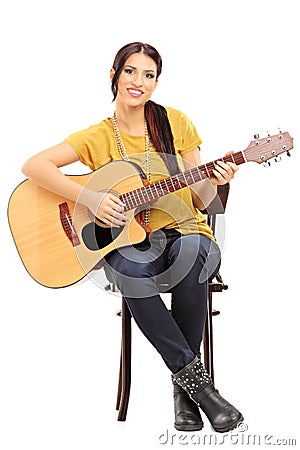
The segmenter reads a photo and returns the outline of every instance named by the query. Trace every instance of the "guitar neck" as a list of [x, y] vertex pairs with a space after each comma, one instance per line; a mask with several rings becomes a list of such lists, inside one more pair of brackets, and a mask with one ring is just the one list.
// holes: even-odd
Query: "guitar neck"
[[210, 177], [213, 173], [217, 161], [232, 162], [238, 165], [245, 163], [247, 160], [242, 151], [240, 151], [218, 159], [209, 163], [194, 167], [178, 174], [163, 179], [132, 191], [123, 194], [119, 197], [125, 205], [125, 211], [130, 210], [156, 201], [161, 197]]

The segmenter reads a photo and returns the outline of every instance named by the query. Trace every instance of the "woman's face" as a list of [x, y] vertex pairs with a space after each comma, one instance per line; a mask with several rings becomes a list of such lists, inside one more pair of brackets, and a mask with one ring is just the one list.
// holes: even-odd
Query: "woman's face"
[[[128, 106], [134, 107], [143, 106], [151, 97], [157, 85], [157, 67], [155, 61], [151, 58], [143, 53], [134, 53], [127, 59], [119, 77], [118, 84], [117, 102], [121, 102]], [[111, 68], [111, 81], [115, 71]]]

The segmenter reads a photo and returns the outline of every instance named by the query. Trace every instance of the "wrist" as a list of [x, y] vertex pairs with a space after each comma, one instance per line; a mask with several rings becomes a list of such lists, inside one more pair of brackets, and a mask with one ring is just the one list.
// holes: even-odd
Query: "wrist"
[[100, 193], [93, 191], [87, 188], [82, 188], [80, 192], [78, 197], [77, 202], [85, 206], [95, 215], [98, 209], [102, 196]]

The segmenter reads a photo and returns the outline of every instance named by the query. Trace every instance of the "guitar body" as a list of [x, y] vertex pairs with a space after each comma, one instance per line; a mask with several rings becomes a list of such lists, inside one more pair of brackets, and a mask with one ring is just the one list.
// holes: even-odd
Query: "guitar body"
[[[144, 227], [135, 219], [135, 210], [131, 210], [126, 213], [130, 220], [124, 227], [114, 228], [103, 226], [93, 217], [88, 209], [82, 205], [65, 199], [38, 186], [29, 180], [25, 180], [15, 189], [10, 198], [8, 210], [8, 218], [12, 234], [21, 259], [27, 271], [37, 282], [47, 287], [55, 288], [68, 286], [75, 283], [83, 278], [107, 255], [115, 249], [140, 242], [147, 236]], [[127, 161], [120, 160], [114, 161], [87, 175], [73, 175], [67, 176], [72, 180], [94, 191], [111, 191], [118, 195], [144, 186], [144, 174], [138, 166]]]

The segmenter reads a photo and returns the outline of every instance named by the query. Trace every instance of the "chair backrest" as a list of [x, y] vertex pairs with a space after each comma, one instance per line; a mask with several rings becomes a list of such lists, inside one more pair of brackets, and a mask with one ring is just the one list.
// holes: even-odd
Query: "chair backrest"
[[208, 215], [224, 214], [226, 207], [230, 188], [230, 184], [228, 183], [224, 185], [218, 185], [217, 188], [217, 194], [213, 200], [206, 208], [207, 209], [202, 210], [202, 213]]
[[225, 211], [229, 194], [230, 186], [229, 182], [228, 184], [222, 185], [217, 185], [217, 194], [211, 203], [204, 210], [200, 211], [207, 216], [207, 222], [209, 226], [210, 226], [215, 236], [216, 232], [217, 215], [221, 215], [225, 213]]

